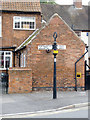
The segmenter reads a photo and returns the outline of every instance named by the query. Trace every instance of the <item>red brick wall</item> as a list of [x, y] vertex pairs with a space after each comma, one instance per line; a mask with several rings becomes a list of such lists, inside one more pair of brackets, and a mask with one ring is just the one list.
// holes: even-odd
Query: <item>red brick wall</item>
[[[27, 46], [27, 67], [31, 67], [32, 69], [32, 73], [33, 87], [52, 87], [53, 85], [53, 61], [54, 63], [53, 56], [53, 51], [52, 51], [49, 53], [48, 53], [44, 50], [38, 50], [38, 45], [52, 45], [54, 41], [53, 37], [53, 33], [56, 32], [57, 32], [58, 35], [57, 42], [58, 45], [66, 45], [68, 49], [64, 50], [59, 50], [59, 52], [57, 56], [57, 87], [68, 87], [75, 86], [75, 62], [84, 54], [85, 50], [85, 46], [84, 44], [72, 30], [65, 24], [63, 20], [56, 15], [50, 20], [49, 24], [47, 24], [45, 28], [41, 30], [40, 34], [32, 41], [32, 43]], [[81, 59], [77, 65], [77, 72], [81, 72], [82, 76], [81, 78], [77, 79], [78, 87], [84, 87], [84, 59]]]
[[11, 46], [10, 47], [14, 45], [20, 46], [19, 45], [29, 36], [33, 33], [33, 30], [25, 30], [27, 31], [23, 30], [14, 30], [13, 27], [13, 17], [16, 16], [21, 16], [28, 17], [35, 16], [36, 18], [36, 28], [40, 28], [41, 24], [41, 15], [39, 13], [35, 14], [28, 14], [30, 13], [24, 14], [19, 14], [18, 12], [16, 13], [2, 13], [2, 37], [3, 35], [2, 40], [2, 44], [5, 48], [7, 45], [7, 47]]
[[27, 68], [12, 68], [10, 69], [9, 70], [9, 86], [8, 90], [9, 88], [9, 93], [28, 93], [32, 91], [32, 73], [31, 69]]
[[0, 45], [2, 48], [2, 38], [0, 36]]

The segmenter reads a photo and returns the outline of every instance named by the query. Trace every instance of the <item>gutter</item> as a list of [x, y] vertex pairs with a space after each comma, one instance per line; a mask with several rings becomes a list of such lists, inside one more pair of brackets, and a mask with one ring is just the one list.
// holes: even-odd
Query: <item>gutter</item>
[[2, 10], [2, 12], [9, 13], [17, 13], [17, 11], [20, 15], [20, 13], [23, 14], [33, 14], [31, 13], [36, 14], [38, 13], [41, 14], [41, 11], [26, 11], [14, 10]]
[[78, 29], [72, 29], [75, 31], [79, 31], [86, 32], [90, 32], [90, 30]]
[[86, 50], [87, 50], [75, 63], [75, 91], [77, 91], [77, 79], [76, 74], [77, 76], [77, 70], [76, 66], [79, 61], [88, 53], [88, 46], [86, 46]]
[[3, 49], [15, 49], [17, 47], [0, 47], [1, 51]]

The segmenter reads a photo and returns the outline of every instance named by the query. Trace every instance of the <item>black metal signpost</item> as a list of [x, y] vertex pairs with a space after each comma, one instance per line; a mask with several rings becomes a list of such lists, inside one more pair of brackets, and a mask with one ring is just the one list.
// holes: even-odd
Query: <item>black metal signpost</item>
[[57, 32], [54, 32], [53, 36], [54, 38], [54, 44], [52, 45], [39, 45], [38, 48], [40, 50], [52, 50], [53, 48], [54, 52], [53, 50], [54, 60], [54, 69], [53, 82], [53, 99], [56, 99], [57, 97], [57, 92], [56, 87], [57, 89], [56, 84], [56, 56], [58, 53], [57, 49], [65, 50], [66, 49], [66, 45], [57, 45], [56, 39], [57, 37]]
[[56, 56], [58, 52], [57, 50], [56, 52], [57, 48], [57, 42], [56, 41], [57, 35], [56, 31], [53, 36], [54, 38], [54, 42], [53, 46], [54, 52], [53, 50], [54, 60], [54, 71], [53, 84], [53, 99], [56, 99], [57, 97], [56, 82]]

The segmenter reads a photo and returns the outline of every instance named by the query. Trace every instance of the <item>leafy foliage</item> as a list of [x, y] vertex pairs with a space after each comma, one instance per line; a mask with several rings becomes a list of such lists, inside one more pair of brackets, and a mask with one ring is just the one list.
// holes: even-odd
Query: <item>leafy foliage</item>
[[55, 0], [40, 0], [41, 3], [55, 3]]

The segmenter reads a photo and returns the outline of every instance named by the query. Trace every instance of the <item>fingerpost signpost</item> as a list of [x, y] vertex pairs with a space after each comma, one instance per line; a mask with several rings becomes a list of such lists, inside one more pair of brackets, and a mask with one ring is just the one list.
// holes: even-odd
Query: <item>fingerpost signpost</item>
[[53, 82], [53, 99], [56, 99], [57, 97], [57, 92], [56, 87], [57, 89], [56, 82], [56, 55], [58, 54], [58, 50], [56, 49], [65, 50], [66, 49], [66, 45], [57, 45], [56, 39], [57, 37], [57, 32], [54, 32], [53, 37], [54, 37], [54, 41], [53, 45], [40, 45], [38, 46], [38, 50], [55, 50], [53, 51], [54, 59], [54, 69]]

